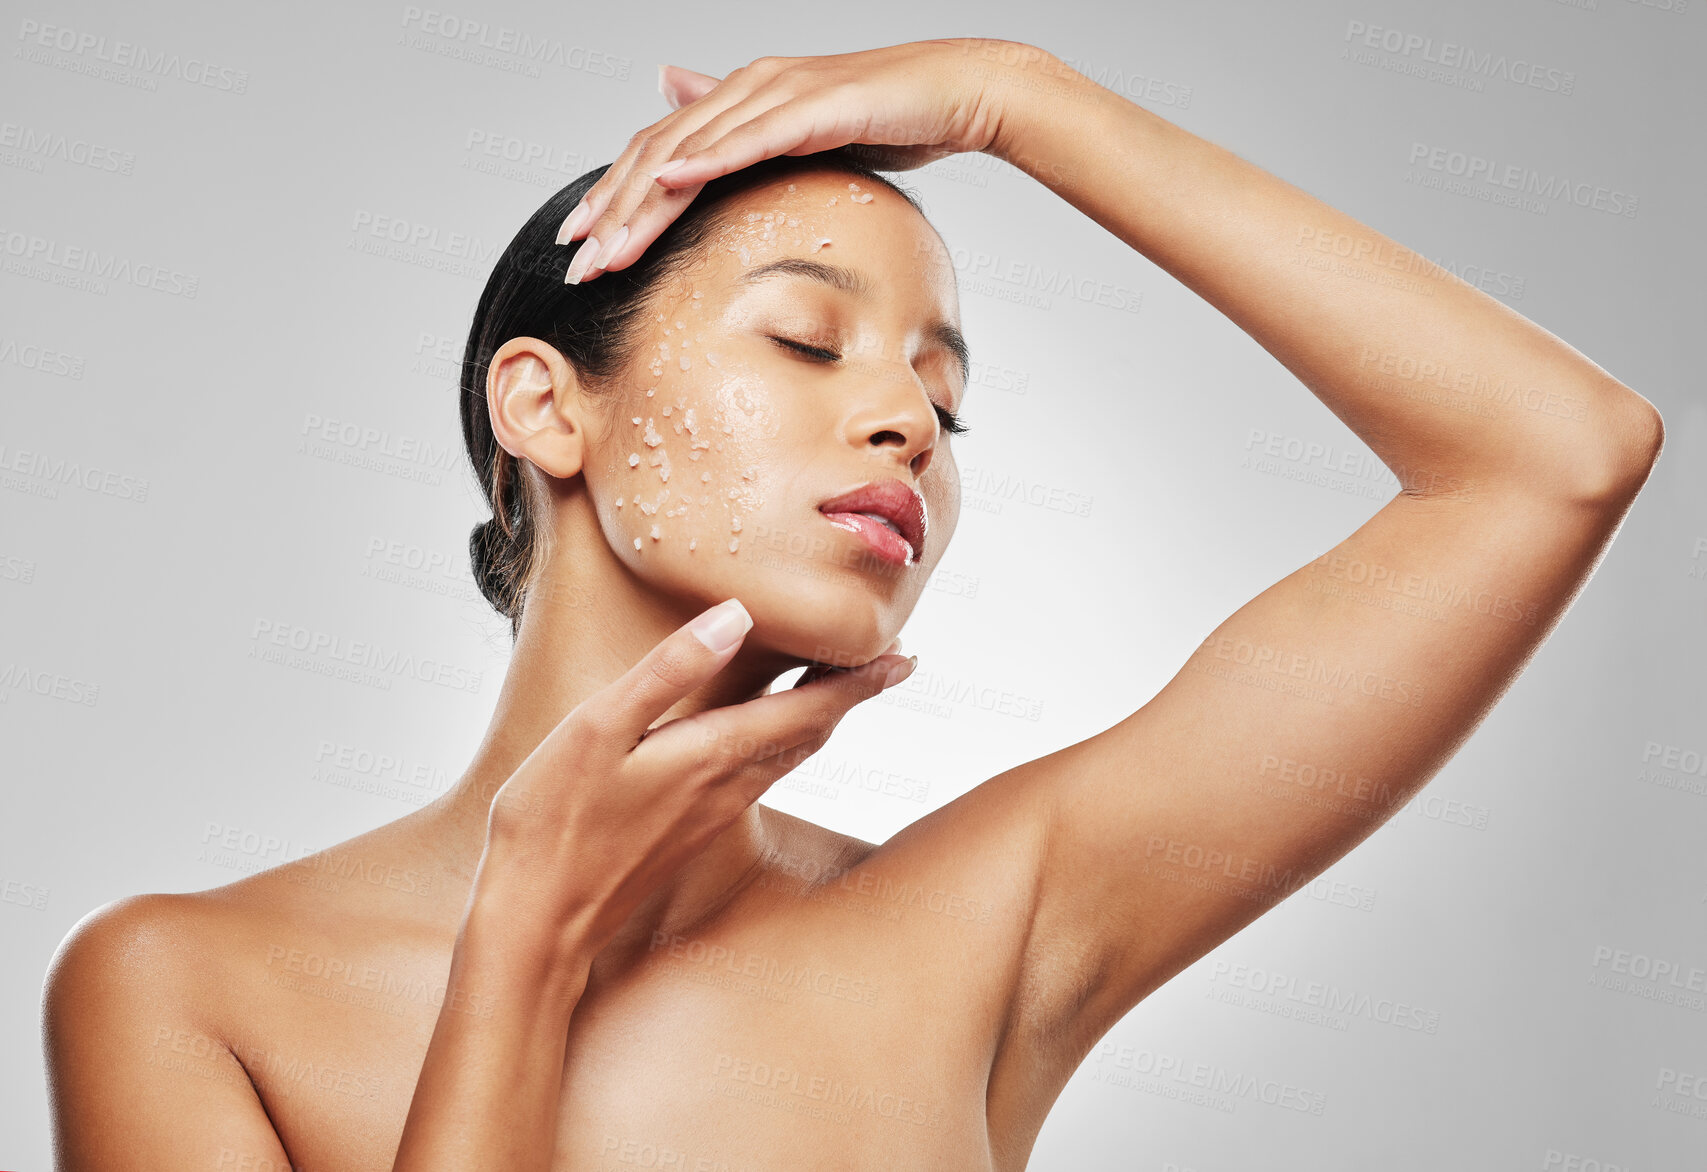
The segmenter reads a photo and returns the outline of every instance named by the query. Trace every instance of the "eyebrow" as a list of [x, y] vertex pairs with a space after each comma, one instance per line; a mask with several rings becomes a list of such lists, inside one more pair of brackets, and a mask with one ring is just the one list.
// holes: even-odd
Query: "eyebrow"
[[[871, 281], [861, 272], [838, 265], [797, 257], [788, 257], [759, 265], [747, 271], [739, 278], [742, 283], [753, 284], [778, 275], [802, 277], [857, 296], [868, 295], [872, 289]], [[960, 366], [963, 385], [970, 379], [970, 352], [963, 333], [951, 323], [939, 319], [927, 325], [927, 335], [954, 355]]]

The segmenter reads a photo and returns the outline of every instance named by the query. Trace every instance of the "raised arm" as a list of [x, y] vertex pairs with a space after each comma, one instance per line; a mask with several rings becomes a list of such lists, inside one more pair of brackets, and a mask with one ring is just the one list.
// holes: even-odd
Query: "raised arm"
[[1425, 785], [1474, 731], [1583, 587], [1647, 476], [1663, 440], [1660, 417], [1647, 401], [1546, 330], [1346, 214], [1092, 82], [1041, 50], [1009, 42], [963, 42], [1003, 114], [990, 152], [1024, 170], [1201, 295], [1277, 358], [1396, 473], [1402, 490], [1357, 531], [1260, 594], [1211, 632], [1179, 673], [1150, 701], [1108, 731], [1003, 775], [997, 788], [1029, 792], [1050, 814], [1023, 988], [1034, 989], [1033, 1022], [1087, 1047], [1145, 995], [1344, 855]]
[[[883, 850], [949, 858], [973, 836], [1020, 843], [1038, 863], [1027, 941], [1007, 1026], [1072, 1061], [1147, 993], [1342, 856], [1423, 786], [1476, 728], [1586, 582], [1656, 460], [1663, 428], [1651, 404], [1559, 339], [1414, 253], [1276, 177], [1095, 84], [1042, 49], [1010, 41], [951, 38], [828, 57], [763, 57], [721, 79], [670, 66], [660, 80], [676, 111], [636, 134], [563, 225], [559, 242], [582, 241], [565, 276], [584, 281], [629, 266], [708, 181], [765, 158], [860, 144], [898, 170], [956, 151], [984, 151], [1021, 168], [1209, 301], [1285, 365], [1396, 472], [1402, 490], [1353, 535], [1260, 594], [1211, 633], [1181, 672], [1145, 705], [1105, 733], [1000, 775], [892, 837]], [[1332, 795], [1302, 794], [1295, 777], [1344, 779]]]

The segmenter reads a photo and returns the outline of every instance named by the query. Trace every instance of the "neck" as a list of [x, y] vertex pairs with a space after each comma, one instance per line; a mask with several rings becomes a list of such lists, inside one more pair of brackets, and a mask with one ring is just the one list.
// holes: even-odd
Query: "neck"
[[[573, 708], [623, 675], [661, 641], [712, 603], [658, 597], [613, 558], [605, 565], [579, 569], [558, 562], [547, 567], [531, 589], [500, 696], [488, 730], [468, 769], [448, 792], [419, 813], [447, 881], [464, 880], [470, 889], [484, 848], [488, 814], [496, 791]], [[644, 954], [657, 933], [689, 933], [754, 876], [775, 841], [762, 807], [755, 803], [651, 894], [600, 953], [594, 971]], [[716, 707], [738, 704], [765, 694], [780, 674], [806, 662], [765, 648], [748, 642], [716, 677], [671, 708], [656, 724]], [[591, 533], [569, 539], [569, 549], [604, 549]], [[603, 777], [563, 778], [568, 786], [603, 785]]]

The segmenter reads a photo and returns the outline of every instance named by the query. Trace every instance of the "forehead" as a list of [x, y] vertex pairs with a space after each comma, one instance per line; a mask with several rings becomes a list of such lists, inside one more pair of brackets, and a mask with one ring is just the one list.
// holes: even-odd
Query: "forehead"
[[958, 323], [958, 292], [951, 257], [936, 230], [902, 195], [880, 182], [831, 167], [791, 173], [730, 197], [720, 212], [723, 225], [715, 252], [724, 255], [727, 273], [738, 280], [744, 271], [787, 257], [800, 257], [850, 270], [863, 279], [869, 294], [905, 310]]

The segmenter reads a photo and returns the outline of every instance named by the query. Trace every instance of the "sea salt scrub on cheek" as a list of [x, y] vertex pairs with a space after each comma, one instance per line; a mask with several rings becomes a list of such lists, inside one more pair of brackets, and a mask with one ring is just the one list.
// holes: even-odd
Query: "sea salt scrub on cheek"
[[[748, 340], [731, 334], [706, 311], [712, 301], [704, 289], [682, 287], [676, 303], [651, 317], [651, 338], [641, 342], [642, 365], [633, 372], [640, 381], [627, 391], [609, 442], [610, 479], [618, 493], [605, 521], [612, 538], [632, 547], [636, 564], [656, 558], [701, 560], [714, 551], [726, 556], [739, 553], [741, 531], [764, 504], [757, 474], [759, 447], [778, 430], [766, 406], [761, 377], [733, 361], [723, 367], [707, 359], [711, 343], [721, 344], [732, 358]], [[655, 355], [670, 354], [670, 363], [645, 360], [648, 346]]]
[[706, 490], [721, 489], [717, 495], [718, 515], [729, 553], [737, 552], [745, 518], [758, 514], [765, 504], [759, 472], [768, 463], [767, 454], [781, 429], [763, 383], [756, 374], [733, 371], [717, 388], [707, 431], [716, 470], [709, 481], [701, 481]]
[[755, 329], [753, 314], [772, 310], [786, 287], [746, 286], [738, 279], [744, 270], [782, 257], [811, 255], [833, 245], [828, 215], [807, 208], [821, 201], [823, 187], [788, 184], [788, 191], [734, 210], [706, 244], [706, 259], [681, 275], [642, 323], [647, 329], [638, 346], [634, 379], [612, 439], [613, 485], [622, 495], [607, 522], [622, 544], [634, 546], [634, 561], [743, 556], [743, 540], [762, 527], [767, 488], [775, 488], [788, 456], [777, 451], [789, 387], [767, 385], [791, 369], [764, 348], [774, 346]]

